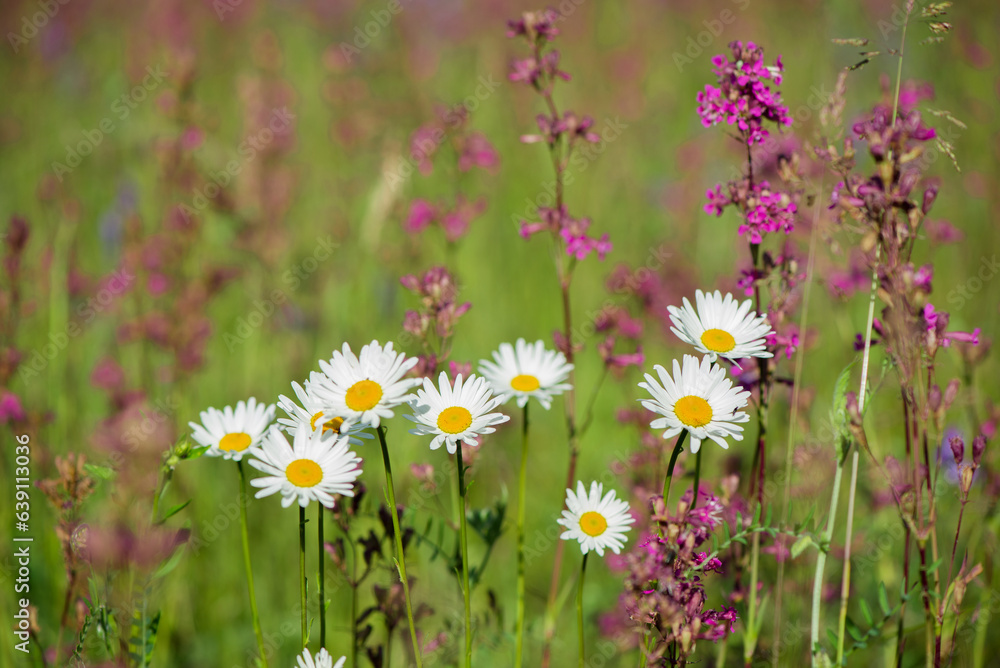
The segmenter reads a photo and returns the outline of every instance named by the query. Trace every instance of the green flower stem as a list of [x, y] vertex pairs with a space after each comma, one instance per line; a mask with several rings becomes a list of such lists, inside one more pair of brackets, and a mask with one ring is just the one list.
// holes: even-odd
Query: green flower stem
[[464, 601], [465, 647], [465, 658], [464, 662], [465, 668], [471, 668], [472, 662], [471, 596], [469, 574], [468, 559], [467, 523], [466, 512], [467, 506], [463, 459], [461, 443], [457, 443], [456, 448], [456, 461], [458, 469], [459, 493], [461, 501], [460, 524], [460, 538], [462, 561], [462, 586]]
[[422, 668], [422, 659], [413, 616], [408, 581], [405, 566], [404, 551], [397, 507], [395, 499], [391, 468], [388, 449], [385, 436], [385, 426], [379, 426], [377, 430], [382, 451], [386, 482], [386, 491], [388, 503], [393, 525], [397, 556], [397, 566], [400, 579], [403, 587], [405, 604], [415, 661], [417, 668]]
[[326, 648], [326, 602], [325, 579], [325, 559], [326, 557], [324, 543], [324, 506], [317, 502], [318, 514], [317, 520], [318, 558], [319, 562], [318, 566], [319, 574], [319, 613], [320, 635], [320, 648]]
[[585, 572], [589, 553], [585, 553], [583, 557], [579, 579], [576, 604], [577, 604], [577, 616], [578, 630], [579, 648], [578, 652], [579, 658], [579, 668], [584, 668], [585, 664], [585, 638], [583, 618], [583, 592], [585, 580]]
[[351, 581], [351, 607], [350, 611], [351, 621], [351, 633], [350, 664], [352, 668], [358, 668], [357, 651], [357, 645], [358, 591], [358, 558], [356, 545], [350, 538], [348, 533], [348, 541], [351, 551], [352, 570]]
[[238, 502], [240, 510], [240, 522], [242, 546], [248, 589], [253, 627], [263, 668], [268, 668], [268, 664], [256, 600], [255, 591], [249, 547], [247, 515], [246, 510], [247, 501], [246, 476], [242, 461], [237, 462], [240, 479], [240, 488]]
[[524, 542], [525, 535], [527, 458], [529, 443], [528, 435], [529, 431], [529, 407], [526, 403], [523, 410], [522, 439], [522, 446], [519, 479], [517, 533], [518, 554], [517, 559], [517, 606], [515, 667], [521, 668], [524, 633], [525, 603], [525, 565]]
[[305, 567], [305, 550], [306, 536], [305, 534], [306, 518], [305, 508], [299, 505], [299, 562], [300, 584], [301, 631], [301, 644], [303, 649], [307, 646], [308, 634], [307, 599], [307, 591]]
[[666, 475], [664, 480], [663, 491], [663, 497], [665, 509], [666, 509], [672, 480], [673, 473], [676, 461], [688, 435], [688, 430], [683, 430], [678, 437], [673, 451], [669, 461]]
[[691, 510], [695, 509], [697, 504], [700, 484], [700, 475], [702, 451], [700, 448], [696, 454], [696, 460], [694, 474], [693, 496], [691, 506]]

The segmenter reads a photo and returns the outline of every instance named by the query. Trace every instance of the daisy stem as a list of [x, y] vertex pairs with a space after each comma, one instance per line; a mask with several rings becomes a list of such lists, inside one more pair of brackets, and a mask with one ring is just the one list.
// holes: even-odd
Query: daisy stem
[[690, 508], [693, 511], [696, 507], [698, 498], [700, 482], [701, 459], [702, 453], [700, 448], [696, 455], [694, 475], [693, 496]]
[[307, 645], [308, 628], [307, 605], [307, 592], [305, 566], [305, 549], [306, 537], [305, 533], [306, 519], [306, 515], [305, 508], [299, 505], [299, 556], [300, 590], [301, 626], [301, 642], [303, 650]]
[[356, 544], [352, 541], [348, 534], [348, 544], [350, 544], [352, 565], [351, 586], [351, 633], [350, 664], [352, 668], [358, 668], [357, 651], [357, 621], [358, 583], [358, 558]]
[[673, 451], [669, 461], [667, 471], [664, 481], [663, 492], [664, 508], [666, 511], [673, 473], [676, 461], [682, 449], [688, 433], [685, 428], [678, 437]]
[[468, 552], [466, 506], [466, 491], [464, 475], [464, 467], [461, 443], [458, 443], [456, 449], [456, 459], [458, 470], [459, 490], [461, 501], [460, 524], [460, 538], [462, 558], [462, 586], [464, 598], [465, 632], [465, 668], [471, 668], [472, 662], [471, 606], [471, 596], [468, 563]]
[[253, 627], [263, 668], [268, 668], [267, 660], [257, 606], [249, 547], [247, 514], [246, 509], [247, 503], [246, 476], [242, 461], [238, 461], [237, 464], [240, 477], [240, 488], [239, 497], [241, 537], [245, 569], [247, 581]]
[[517, 593], [516, 648], [515, 664], [517, 668], [522, 667], [522, 655], [524, 631], [525, 605], [525, 557], [524, 553], [526, 486], [526, 465], [528, 454], [529, 441], [528, 437], [529, 429], [529, 405], [525, 404], [523, 411], [522, 438], [522, 445], [519, 480], [517, 531], [518, 550]]
[[392, 520], [397, 556], [397, 566], [404, 593], [404, 598], [415, 662], [418, 668], [422, 668], [422, 660], [412, 610], [408, 581], [405, 566], [404, 551], [397, 507], [394, 492], [389, 454], [385, 436], [385, 426], [379, 426], [377, 430], [382, 451], [386, 482], [386, 490], [390, 513]]
[[577, 617], [579, 645], [579, 667], [584, 668], [585, 664], [585, 649], [584, 634], [583, 611], [583, 591], [585, 579], [585, 572], [589, 553], [585, 553], [583, 557], [579, 579], [577, 595]]
[[318, 511], [317, 524], [319, 584], [319, 613], [320, 635], [320, 648], [326, 648], [326, 602], [325, 579], [325, 556], [326, 558], [324, 543], [324, 506], [321, 504], [317, 504]]

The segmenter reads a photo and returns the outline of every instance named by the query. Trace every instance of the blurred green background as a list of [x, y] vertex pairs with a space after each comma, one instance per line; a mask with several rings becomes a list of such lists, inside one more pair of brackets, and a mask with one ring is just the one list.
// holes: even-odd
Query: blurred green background
[[[515, 223], [553, 175], [544, 147], [519, 143], [541, 109], [536, 95], [506, 81], [507, 64], [524, 46], [505, 37], [505, 20], [533, 7], [522, 3], [402, 0], [401, 9], [347, 62], [342, 48], [388, 7], [386, 2], [201, 0], [143, 3], [67, 0], [29, 38], [26, 26], [46, 3], [5, 2], [0, 13], [9, 45], [0, 56], [5, 101], [0, 110], [0, 216], [23, 215], [33, 231], [24, 258], [23, 305], [13, 346], [28, 360], [68, 323], [80, 322], [80, 307], [123, 262], [123, 237], [167, 231], [169, 206], [193, 202], [203, 179], [239, 157], [240, 143], [280, 106], [294, 113], [293, 137], [268, 146], [202, 211], [196, 236], [172, 262], [186, 276], [220, 265], [240, 272], [217, 295], [194, 306], [213, 323], [204, 363], [189, 374], [171, 371], [177, 360], [153, 345], [116, 339], [122, 324], [159, 302], [141, 285], [111, 302], [35, 376], [13, 375], [7, 386], [32, 414], [50, 414], [52, 422], [34, 428], [34, 478], [53, 475], [53, 456], [79, 450], [98, 463], [109, 455], [94, 446], [93, 434], [115, 409], [90, 380], [97, 363], [110, 356], [177, 437], [202, 409], [253, 396], [271, 403], [343, 343], [401, 339], [403, 312], [418, 301], [398, 285], [400, 276], [446, 262], [473, 307], [457, 327], [452, 358], [476, 363], [503, 341], [549, 337], [560, 324], [559, 295], [547, 240], [519, 238]], [[879, 76], [894, 76], [899, 32], [888, 27], [899, 2], [619, 2], [584, 0], [561, 24], [556, 45], [573, 80], [555, 91], [561, 106], [625, 128], [566, 190], [571, 213], [593, 218], [595, 233], [609, 233], [615, 249], [603, 263], [592, 257], [578, 267], [572, 292], [575, 320], [583, 324], [610, 298], [603, 281], [618, 262], [638, 267], [660, 249], [678, 296], [699, 287], [731, 290], [748, 254], [731, 216], [711, 217], [702, 211], [704, 189], [729, 178], [742, 156], [721, 129], [703, 129], [695, 112], [695, 94], [713, 80], [710, 59], [732, 39], [754, 40], [787, 66], [782, 91], [800, 138], [812, 139], [817, 123], [808, 100], [831, 92], [839, 70], [860, 60], [856, 48], [832, 45], [832, 37], [868, 37], [883, 54], [848, 78], [847, 124], [880, 99]], [[989, 279], [967, 300], [948, 297], [971, 279], [998, 248], [996, 185], [1000, 152], [998, 6], [985, 0], [959, 3], [948, 16], [955, 29], [942, 44], [919, 46], [927, 27], [913, 25], [902, 72], [933, 85], [937, 96], [925, 106], [948, 110], [968, 125], [952, 136], [961, 173], [943, 155], [928, 170], [942, 183], [932, 219], [948, 219], [965, 237], [956, 244], [921, 243], [914, 261], [935, 263], [933, 302], [951, 313], [952, 329], [996, 331], [1000, 285]], [[153, 666], [244, 666], [254, 646], [236, 524], [231, 521], [199, 554], [188, 553], [151, 595], [163, 615]], [[835, 377], [855, 356], [850, 343], [865, 324], [866, 296], [838, 300], [821, 284], [825, 274], [848, 265], [850, 238], [831, 226], [820, 248], [803, 382], [812, 401], [799, 431], [797, 469], [792, 519], [827, 503], [832, 460], [821, 432]], [[296, 517], [270, 498], [251, 505], [251, 535], [264, 630], [285, 638], [272, 665], [291, 665], [297, 648]], [[528, 537], [543, 555], [529, 567], [529, 657], [536, 657], [567, 454], [561, 402], [549, 413], [534, 412]], [[498, 173], [453, 174], [445, 166], [395, 184], [385, 175], [404, 159], [413, 130], [434, 119], [434, 107], [474, 98], [483, 81], [499, 84], [473, 110], [470, 123], [494, 143], [503, 161]], [[202, 537], [237, 494], [237, 476], [228, 462], [204, 459], [179, 467], [165, 503], [193, 502], [170, 521]], [[488, 590], [496, 593], [506, 626], [484, 622], [477, 635], [476, 666], [511, 666], [515, 563], [512, 504], [508, 532], [497, 548], [473, 605], [484, 616]], [[582, 450], [579, 478], [597, 479], [639, 445], [613, 416], [638, 396], [635, 372], [603, 388]], [[44, 636], [53, 643], [65, 581], [53, 515], [38, 492], [33, 497], [32, 595]], [[414, 237], [401, 228], [411, 199], [451, 196], [455, 191], [488, 197], [488, 210], [452, 250], [435, 229]], [[485, 506], [517, 485], [517, 416], [486, 443], [473, 471], [472, 506]], [[438, 611], [425, 625], [428, 637], [462, 606], [454, 576], [418, 548], [410, 558], [416, 597]], [[813, 557], [807, 555], [788, 565], [784, 618], [801, 631], [783, 652], [787, 666], [805, 662]], [[409, 463], [446, 463], [398, 417], [389, 424], [399, 500], [407, 504], [419, 494]], [[867, 418], [872, 446], [881, 454], [900, 452], [898, 396], [890, 377]], [[865, 512], [881, 480], [863, 466], [856, 536], [863, 547], [899, 522], [891, 507]], [[997, 395], [996, 366], [989, 360], [949, 417], [968, 434], [968, 409], [986, 419], [984, 398]], [[590, 620], [615, 609], [621, 577], [594, 561], [585, 602]], [[899, 555], [892, 549], [855, 580], [857, 591], [872, 596], [879, 579], [898, 589]], [[650, 320], [643, 340], [647, 369], [687, 351]], [[724, 465], [747, 471], [749, 448], [705, 451], [705, 480], [717, 481]], [[781, 468], [788, 421], [788, 394], [780, 391], [772, 415], [772, 472]], [[102, 480], [83, 515], [96, 523], [130, 504]], [[330, 652], [346, 653], [347, 587], [332, 592]], [[601, 372], [595, 337], [586, 337], [577, 376], [582, 403]], [[574, 664], [576, 633], [570, 604], [560, 622], [553, 665]], [[106, 118], [113, 129], [66, 174], [57, 167]], [[142, 84], [148, 66], [166, 73], [125, 116], [118, 99]], [[243, 337], [243, 324], [276, 289], [289, 301]], [[382, 481], [376, 445], [361, 446], [370, 504]], [[13, 612], [11, 559], [4, 554], [3, 619]], [[962, 373], [957, 353], [947, 353], [937, 373], [943, 380]], [[889, 642], [856, 655], [859, 665], [880, 665]], [[4, 476], [12, 476], [14, 431], [5, 430]], [[337, 244], [331, 256], [308, 271], [320, 241]], [[168, 148], [187, 132], [193, 147], [179, 160]], [[951, 537], [955, 502], [942, 511], [941, 535]], [[637, 654], [614, 652], [605, 665], [634, 665]], [[985, 501], [976, 500], [966, 514], [986, 526]], [[421, 513], [451, 512], [447, 488], [440, 499]], [[563, 577], [575, 575], [579, 555], [570, 546]], [[716, 649], [704, 642], [697, 655], [711, 666]], [[587, 639], [593, 657], [605, 648], [596, 632]], [[2, 526], [12, 526], [10, 497], [2, 503]], [[839, 559], [832, 558], [827, 581], [839, 584]], [[738, 633], [730, 644], [730, 666], [741, 656]], [[772, 559], [762, 577], [768, 591], [775, 585]], [[760, 642], [759, 656], [768, 657], [770, 621]], [[395, 665], [402, 665], [404, 636], [396, 636]], [[5, 632], [0, 647], [21, 665]], [[994, 559], [980, 540], [977, 559]]]

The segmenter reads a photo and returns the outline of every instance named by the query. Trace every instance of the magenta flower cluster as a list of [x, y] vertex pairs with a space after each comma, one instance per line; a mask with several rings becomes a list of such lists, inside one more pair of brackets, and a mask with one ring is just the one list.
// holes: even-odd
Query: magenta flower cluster
[[685, 494], [676, 516], [668, 515], [662, 505], [662, 497], [653, 497], [654, 515], [660, 531], [647, 533], [632, 549], [610, 565], [626, 572], [625, 589], [620, 601], [625, 615], [634, 627], [643, 631], [652, 624], [654, 644], [647, 648], [652, 665], [661, 665], [656, 661], [665, 657], [668, 647], [675, 642], [679, 658], [690, 656], [699, 640], [719, 641], [733, 632], [737, 619], [736, 609], [722, 603], [716, 610], [708, 607], [704, 579], [708, 573], [723, 573], [723, 561], [703, 550], [715, 531], [725, 520], [726, 507], [720, 498], [706, 490], [700, 490], [698, 508], [691, 509], [691, 491]]
[[740, 236], [749, 235], [751, 244], [761, 244], [764, 233], [781, 231], [788, 235], [794, 228], [794, 223], [797, 206], [785, 192], [773, 191], [767, 181], [751, 185], [748, 179], [744, 179], [740, 182], [730, 181], [724, 193], [721, 183], [706, 192], [708, 203], [703, 207], [707, 213], [721, 216], [724, 209], [731, 205], [744, 212], [743, 221], [738, 230]]
[[770, 134], [762, 125], [765, 120], [788, 127], [792, 122], [787, 107], [782, 104], [780, 94], [770, 86], [779, 86], [782, 80], [783, 65], [779, 56], [774, 66], [764, 65], [762, 48], [751, 42], [730, 42], [731, 60], [724, 55], [717, 55], [712, 60], [718, 80], [718, 86], [706, 85], [704, 91], [697, 94], [698, 113], [705, 128], [722, 123], [737, 127], [744, 142], [749, 145], [763, 142]]

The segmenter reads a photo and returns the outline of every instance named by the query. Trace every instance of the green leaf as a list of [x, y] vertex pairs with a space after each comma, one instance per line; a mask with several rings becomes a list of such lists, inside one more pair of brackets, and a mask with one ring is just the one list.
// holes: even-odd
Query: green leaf
[[115, 472], [112, 468], [104, 466], [86, 463], [85, 462], [84, 469], [90, 474], [104, 480], [109, 480], [114, 477]]
[[852, 637], [856, 641], [860, 641], [864, 639], [865, 635], [853, 620], [848, 616], [845, 621], [846, 621], [846, 628], [848, 632]]
[[859, 604], [862, 614], [865, 619], [868, 626], [874, 626], [874, 620], [869, 606], [863, 598], [859, 600]]
[[182, 510], [190, 504], [192, 500], [190, 499], [169, 509], [164, 515], [157, 523], [163, 523], [168, 519]]
[[167, 561], [161, 565], [153, 575], [151, 579], [155, 580], [164, 577], [177, 567], [182, 559], [184, 552], [183, 547], [178, 547]]
[[887, 618], [890, 614], [890, 610], [891, 610], [887, 594], [884, 582], [879, 582], [878, 594], [879, 604], [883, 613]]
[[832, 411], [834, 418], [834, 427], [840, 429], [846, 426], [848, 418], [846, 411], [846, 397], [851, 376], [851, 370], [858, 360], [856, 358], [842, 370], [836, 381], [834, 390]]
[[200, 457], [208, 450], [210, 446], [200, 446], [202, 447], [192, 448], [186, 456], [184, 460], [191, 460], [196, 459]]
[[793, 544], [790, 550], [790, 552], [792, 559], [798, 558], [807, 548], [815, 544], [810, 535], [801, 535]]

